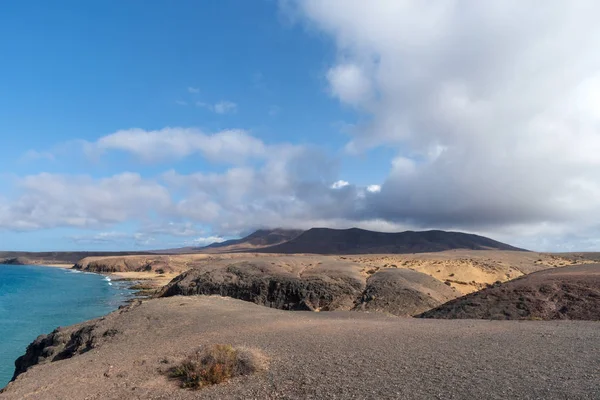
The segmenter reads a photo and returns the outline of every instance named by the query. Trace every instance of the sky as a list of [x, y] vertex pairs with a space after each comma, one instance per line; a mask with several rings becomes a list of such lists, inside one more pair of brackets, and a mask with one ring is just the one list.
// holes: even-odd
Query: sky
[[23, 1], [2, 4], [0, 13], [0, 249], [34, 251], [61, 250], [136, 250], [199, 246], [241, 236], [259, 228], [358, 227], [381, 231], [440, 229], [475, 233], [537, 251], [600, 251], [600, 41], [600, 2], [547, 0], [542, 8], [533, 0], [448, 1], [370, 0], [305, 0], [135, 1]]

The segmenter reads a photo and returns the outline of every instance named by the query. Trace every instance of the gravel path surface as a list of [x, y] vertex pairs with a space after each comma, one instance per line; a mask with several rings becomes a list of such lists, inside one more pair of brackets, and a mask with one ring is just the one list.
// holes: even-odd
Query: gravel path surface
[[[428, 320], [392, 317], [379, 314], [348, 312], [317, 313], [280, 311], [229, 298], [194, 296], [150, 300], [125, 312], [116, 312], [95, 323], [94, 331], [99, 335], [98, 346], [84, 354], [66, 360], [33, 367], [8, 387], [0, 399], [345, 399], [600, 399], [600, 324], [596, 322], [570, 321], [524, 321]], [[269, 371], [262, 375], [240, 378], [196, 392], [181, 389], [161, 373], [203, 344], [225, 343], [259, 348], [271, 358]], [[109, 329], [116, 335], [101, 335]]]

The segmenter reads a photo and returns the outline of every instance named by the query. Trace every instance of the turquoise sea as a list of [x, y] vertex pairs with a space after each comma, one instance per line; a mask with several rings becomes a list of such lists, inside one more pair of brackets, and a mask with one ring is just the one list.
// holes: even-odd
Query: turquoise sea
[[127, 282], [112, 282], [104, 276], [65, 269], [31, 266], [20, 266], [0, 265], [0, 388], [6, 385], [12, 377], [14, 370], [14, 360], [25, 352], [26, 347], [39, 335], [50, 332], [59, 326], [66, 326], [104, 315], [116, 309], [132, 296], [132, 291], [127, 288]]

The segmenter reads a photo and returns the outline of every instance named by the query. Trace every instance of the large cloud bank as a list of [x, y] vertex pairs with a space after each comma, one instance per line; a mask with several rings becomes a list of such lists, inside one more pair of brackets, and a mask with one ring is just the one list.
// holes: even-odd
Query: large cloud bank
[[167, 167], [161, 176], [143, 177], [136, 173], [125, 173], [101, 179], [45, 174], [19, 179], [17, 195], [0, 200], [0, 226], [10, 229], [35, 229], [64, 226], [104, 229], [133, 218], [155, 227], [157, 223], [212, 226], [211, 235], [228, 236], [259, 227], [357, 226], [385, 230], [430, 228], [459, 229], [482, 233], [523, 246], [555, 250], [584, 249], [598, 246], [600, 210], [600, 26], [600, 3], [593, 1], [527, 1], [440, 1], [282, 0], [280, 8], [305, 29], [307, 34], [335, 42], [338, 60], [323, 72], [329, 94], [358, 115], [345, 150], [345, 158], [383, 146], [395, 149], [386, 180], [362, 187], [353, 184], [350, 177], [339, 178], [338, 161], [315, 147], [265, 143], [242, 129], [208, 133], [191, 128], [166, 128], [155, 132], [139, 129], [121, 130], [80, 146], [89, 157], [98, 158], [110, 152], [124, 152], [143, 162], [201, 157], [220, 166], [219, 172], [182, 174]]

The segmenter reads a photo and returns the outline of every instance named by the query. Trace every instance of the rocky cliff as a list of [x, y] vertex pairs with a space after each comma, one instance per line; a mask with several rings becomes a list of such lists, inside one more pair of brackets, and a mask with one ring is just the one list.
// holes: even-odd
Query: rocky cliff
[[140, 305], [142, 301], [136, 301], [135, 303], [125, 306], [107, 316], [66, 327], [60, 327], [48, 334], [41, 335], [27, 347], [25, 354], [18, 358], [15, 362], [15, 370], [13, 380], [34, 366], [68, 359], [87, 352], [101, 346], [107, 342], [113, 341], [121, 332], [112, 324], [115, 319], [124, 318], [123, 314], [127, 313]]
[[415, 271], [399, 269], [382, 269], [370, 275], [363, 272], [364, 268], [357, 264], [331, 261], [300, 264], [292, 264], [292, 257], [287, 260], [283, 258], [272, 262], [262, 260], [234, 262], [224, 262], [205, 265], [188, 271], [176, 278], [159, 292], [159, 297], [168, 297], [178, 295], [219, 295], [248, 301], [265, 306], [285, 310], [305, 310], [322, 311], [347, 310], [380, 311], [403, 316], [412, 315], [432, 308], [458, 296], [456, 291], [439, 281], [427, 275]]

